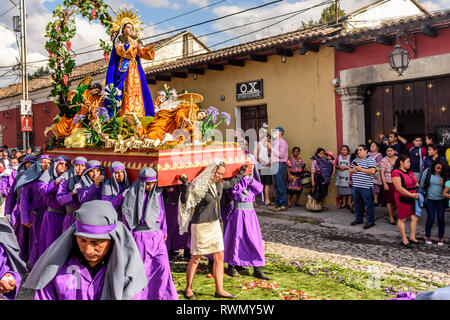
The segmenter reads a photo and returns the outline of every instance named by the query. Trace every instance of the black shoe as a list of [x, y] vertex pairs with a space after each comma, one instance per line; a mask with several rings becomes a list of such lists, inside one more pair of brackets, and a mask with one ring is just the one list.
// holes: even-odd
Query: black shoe
[[195, 295], [193, 294], [190, 296], [187, 295], [186, 290], [184, 290], [183, 293], [183, 295], [186, 299], [191, 300], [195, 298]]
[[412, 248], [415, 246], [410, 243], [405, 244], [403, 241], [401, 241], [401, 245], [408, 248]]
[[254, 267], [254, 271], [253, 276], [259, 279], [266, 280], [270, 280], [270, 278], [266, 276], [263, 272], [261, 267]]
[[416, 246], [419, 245], [419, 241], [414, 241], [410, 239], [408, 239], [409, 243], [410, 243]]
[[393, 222], [389, 222], [389, 224], [394, 225], [398, 224], [395, 222], [397, 221], [391, 221]]
[[364, 222], [362, 221], [354, 220], [353, 223], [352, 221], [350, 225], [352, 226], [356, 225], [361, 224]]
[[234, 266], [235, 268], [238, 272], [240, 274], [250, 275], [250, 270], [247, 268], [243, 266]]
[[376, 223], [366, 223], [363, 227], [364, 229], [368, 229], [376, 225], [374, 224]]
[[227, 273], [228, 275], [232, 277], [236, 277], [240, 275], [239, 274], [234, 266], [228, 266]]
[[235, 296], [231, 294], [228, 296], [224, 296], [217, 293], [215, 293], [215, 298], [219, 298], [234, 299], [235, 297]]

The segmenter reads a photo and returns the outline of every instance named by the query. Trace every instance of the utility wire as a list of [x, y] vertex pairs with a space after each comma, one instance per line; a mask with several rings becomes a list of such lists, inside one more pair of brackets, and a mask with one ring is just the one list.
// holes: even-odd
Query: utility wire
[[0, 18], [7, 14], [8, 13], [15, 8], [17, 7], [15, 6], [12, 7], [6, 11], [2, 14], [1, 13]]
[[228, 0], [222, 0], [211, 4], [204, 6], [188, 12], [175, 16], [159, 22], [157, 22], [145, 27], [144, 30], [150, 27], [158, 25], [175, 19], [185, 16], [190, 14], [204, 9], [215, 5], [224, 2]]
[[243, 10], [230, 14], [211, 19], [201, 22], [187, 26], [169, 31], [147, 37], [141, 39], [144, 40], [157, 37], [163, 35], [179, 31], [209, 23], [224, 19], [235, 15], [258, 9], [280, 2], [285, 1], [283, 0], [276, 0], [254, 7], [253, 7]]

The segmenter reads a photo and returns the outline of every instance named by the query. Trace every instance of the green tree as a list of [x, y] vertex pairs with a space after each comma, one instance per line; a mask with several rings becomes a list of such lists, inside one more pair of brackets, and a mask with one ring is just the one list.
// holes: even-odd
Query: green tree
[[44, 67], [40, 67], [40, 68], [36, 70], [33, 74], [29, 75], [28, 74], [28, 79], [31, 80], [41, 78], [45, 76], [50, 74], [50, 70], [47, 66], [44, 70]]
[[[302, 29], [312, 28], [313, 27], [331, 22], [335, 22], [336, 20], [336, 7], [334, 3], [333, 4], [326, 8], [322, 10], [321, 17], [319, 20], [315, 21], [311, 19], [307, 22], [302, 21], [301, 23], [302, 25]], [[346, 16], [345, 15], [345, 11], [338, 8], [338, 17]]]
[[[326, 8], [322, 11], [320, 20], [317, 22], [320, 24], [324, 24], [330, 22], [335, 22], [336, 20], [336, 7], [334, 3], [333, 4]], [[341, 17], [345, 15], [345, 12], [339, 8], [338, 9], [338, 17]]]

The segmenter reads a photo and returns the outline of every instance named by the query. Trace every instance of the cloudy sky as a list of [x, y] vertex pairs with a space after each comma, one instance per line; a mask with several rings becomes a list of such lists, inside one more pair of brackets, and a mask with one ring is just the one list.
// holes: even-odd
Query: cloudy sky
[[[192, 33], [200, 37], [201, 41], [214, 50], [219, 48], [276, 34], [293, 30], [301, 26], [301, 21], [317, 20], [324, 6], [317, 6], [327, 0], [284, 0], [267, 6], [203, 25], [189, 28]], [[151, 37], [147, 41], [154, 41], [174, 34], [168, 32], [201, 22], [272, 2], [275, 0], [104, 0], [115, 9], [118, 5], [137, 8], [146, 27], [144, 31], [145, 37]], [[46, 24], [52, 20], [52, 11], [58, 4], [62, 4], [63, 0], [26, 0], [28, 18], [27, 22], [28, 62], [32, 62], [29, 72], [34, 72], [39, 66], [45, 66], [47, 62], [38, 62], [47, 58], [47, 54], [44, 48], [46, 38], [44, 37]], [[0, 11], [0, 75], [0, 87], [20, 81], [19, 71], [14, 70], [9, 67], [17, 63], [19, 56], [15, 33], [7, 29], [12, 29], [12, 17], [19, 14], [19, 8], [12, 3], [18, 4], [20, 0], [2, 0], [3, 7]], [[79, 54], [76, 59], [77, 65], [101, 58], [101, 52], [87, 53], [83, 52], [98, 49], [99, 38], [107, 39], [103, 27], [97, 22], [90, 22], [86, 19], [76, 17], [77, 35], [72, 41], [72, 50]], [[377, 0], [340, 0], [341, 8], [349, 13]], [[450, 0], [418, 0], [430, 11], [450, 8]], [[242, 27], [210, 35], [207, 34], [247, 24]], [[169, 19], [195, 10], [196, 11], [175, 19]], [[265, 20], [258, 23], [249, 24], [261, 20]], [[282, 17], [277, 17], [284, 14], [289, 14]], [[167, 34], [159, 36], [162, 32]]]

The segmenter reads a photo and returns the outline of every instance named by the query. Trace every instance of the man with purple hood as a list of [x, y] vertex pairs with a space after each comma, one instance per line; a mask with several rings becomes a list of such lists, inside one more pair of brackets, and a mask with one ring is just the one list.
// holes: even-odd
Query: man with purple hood
[[21, 280], [21, 274], [26, 275], [27, 271], [26, 265], [19, 256], [20, 248], [13, 230], [8, 224], [0, 220], [0, 293], [3, 298], [7, 300], [12, 300], [16, 298], [19, 288]]
[[47, 155], [41, 155], [36, 163], [31, 166], [19, 177], [15, 187], [15, 190], [23, 186], [20, 202], [20, 213], [21, 223], [30, 229], [29, 246], [29, 263], [32, 268], [39, 256], [39, 243], [41, 227], [44, 213], [47, 207], [44, 200], [43, 196], [39, 191], [39, 179], [43, 173], [51, 166], [51, 157]]
[[21, 222], [20, 213], [20, 202], [22, 187], [15, 189], [16, 184], [21, 175], [33, 164], [34, 164], [36, 160], [34, 156], [26, 156], [23, 161], [19, 166], [17, 170], [13, 170], [9, 178], [14, 180], [5, 202], [5, 216], [7, 217], [11, 216], [10, 222], [15, 217], [14, 231], [18, 241], [20, 249], [20, 258], [24, 261], [29, 261], [29, 228], [25, 227]]
[[51, 167], [43, 173], [38, 182], [38, 190], [43, 196], [45, 203], [48, 207], [45, 211], [42, 224], [39, 242], [39, 256], [62, 234], [62, 227], [64, 219], [66, 215], [65, 206], [61, 205], [56, 199], [56, 195], [59, 184], [63, 178], [63, 173], [66, 172], [69, 167], [70, 160], [64, 156], [57, 156], [54, 160]]
[[103, 181], [105, 178], [105, 172], [103, 167], [99, 161], [95, 160], [91, 160], [87, 162], [86, 169], [81, 178], [79, 182], [74, 186], [77, 190], [77, 196], [80, 203], [82, 203], [94, 200], [102, 200], [102, 189]]
[[250, 266], [254, 268], [253, 276], [260, 279], [269, 280], [269, 278], [263, 273], [262, 268], [265, 264], [265, 260], [264, 247], [258, 219], [253, 206], [256, 196], [263, 191], [264, 186], [260, 181], [258, 172], [254, 166], [253, 174], [244, 176], [238, 184], [228, 191], [229, 196], [233, 202], [233, 210], [228, 218], [224, 234], [224, 260], [228, 265], [228, 274], [233, 277], [238, 275], [236, 268], [241, 267]]
[[116, 210], [117, 210], [119, 215], [119, 219], [121, 219], [121, 207], [124, 197], [124, 191], [130, 187], [130, 183], [128, 179], [124, 164], [119, 161], [114, 161], [110, 166], [110, 170], [111, 176], [103, 185], [102, 196], [102, 200], [106, 200], [111, 202]]
[[[14, 183], [15, 175], [11, 177], [13, 172], [17, 170], [19, 166], [17, 158], [11, 158], [8, 167], [0, 175], [0, 215], [3, 215], [4, 213], [6, 199], [11, 189], [12, 184]], [[15, 225], [16, 221], [16, 216], [10, 215], [7, 217], [9, 222], [10, 220], [11, 225]]]
[[187, 257], [190, 255], [188, 245], [188, 237], [189, 233], [187, 232], [182, 235], [179, 234], [178, 215], [178, 200], [181, 193], [179, 186], [173, 186], [171, 187], [167, 187], [163, 189], [163, 197], [166, 216], [167, 232], [167, 237], [166, 244], [170, 258], [171, 257], [175, 256], [175, 251], [177, 250], [184, 249], [184, 256]]
[[57, 193], [56, 198], [60, 205], [65, 206], [66, 212], [62, 227], [62, 232], [68, 229], [75, 221], [74, 214], [75, 210], [79, 209], [81, 205], [78, 199], [77, 194], [77, 190], [75, 186], [80, 180], [82, 175], [86, 169], [87, 159], [81, 156], [75, 158], [72, 163], [74, 165], [62, 175], [62, 180], [59, 184]]
[[144, 168], [139, 172], [139, 177], [126, 192], [122, 206], [122, 219], [131, 231], [132, 235], [135, 240], [145, 266], [147, 276], [149, 281], [146, 289], [142, 292], [140, 300], [178, 300], [178, 296], [172, 279], [167, 248], [165, 242], [167, 235], [167, 230], [164, 206], [162, 195], [162, 188], [157, 188], [157, 173], [151, 168]]
[[80, 208], [75, 211], [75, 223], [58, 238], [44, 253], [39, 259], [27, 278], [23, 287], [36, 290], [34, 300], [128, 300], [138, 298], [140, 293], [147, 285], [148, 281], [139, 251], [133, 238], [122, 222], [117, 220], [117, 213], [110, 202], [101, 200], [94, 200], [82, 204]]

